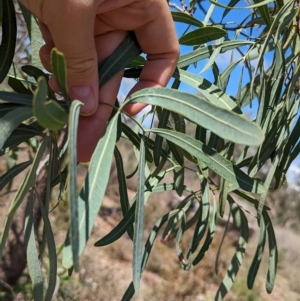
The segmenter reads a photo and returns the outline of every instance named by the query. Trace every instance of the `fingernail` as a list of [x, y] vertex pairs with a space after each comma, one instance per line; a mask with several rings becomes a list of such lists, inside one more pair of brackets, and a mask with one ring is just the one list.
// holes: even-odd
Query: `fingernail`
[[76, 99], [83, 102], [85, 104], [84, 105], [81, 109], [81, 113], [84, 115], [92, 114], [94, 112], [96, 103], [95, 96], [91, 87], [89, 86], [75, 86], [71, 88], [71, 94], [72, 100], [75, 100]]

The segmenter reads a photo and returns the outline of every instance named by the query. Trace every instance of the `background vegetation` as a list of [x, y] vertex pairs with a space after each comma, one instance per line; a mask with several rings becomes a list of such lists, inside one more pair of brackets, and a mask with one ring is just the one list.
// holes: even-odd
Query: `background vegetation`
[[[208, 5], [193, 0], [189, 4], [171, 3], [174, 22], [181, 24], [179, 42], [184, 48], [169, 89], [146, 89], [133, 94], [125, 103], [142, 102], [151, 105], [151, 110], [134, 119], [123, 116], [122, 105], [117, 103], [103, 138], [99, 142], [86, 172], [77, 162], [75, 145], [80, 102], [69, 104], [66, 84], [66, 72], [63, 54], [54, 49], [52, 53], [53, 71], [61, 87], [61, 95], [54, 94], [47, 85], [48, 75], [44, 73], [38, 57], [38, 51], [42, 41], [36, 20], [25, 8], [10, 0], [4, 0], [1, 7], [2, 27], [0, 78], [5, 84], [0, 94], [0, 145], [2, 160], [6, 165], [0, 179], [0, 187], [4, 195], [3, 219], [0, 246], [1, 263], [0, 276], [4, 298], [15, 298], [19, 283], [25, 299], [44, 300], [72, 300], [77, 283], [89, 285], [91, 291], [108, 286], [100, 300], [130, 300], [140, 289], [140, 280], [145, 281], [148, 272], [154, 272], [165, 280], [151, 278], [151, 287], [155, 287], [162, 295], [155, 295], [156, 300], [194, 300], [198, 298], [237, 300], [259, 300], [262, 291], [253, 284], [262, 272], [266, 274], [265, 291], [270, 294], [274, 288], [278, 259], [286, 253], [293, 257], [293, 248], [288, 245], [282, 254], [278, 250], [272, 221], [299, 230], [299, 210], [298, 193], [294, 191], [294, 198], [285, 187], [278, 193], [273, 192], [286, 184], [286, 173], [299, 152], [299, 96], [298, 92], [299, 62], [298, 1], [255, 1], [246, 5], [238, 1], [229, 1], [226, 5], [211, 1]], [[144, 58], [133, 36], [129, 35], [102, 67], [99, 80], [100, 86], [121, 69], [125, 68], [124, 77], [138, 79]], [[110, 266], [113, 277], [106, 273], [89, 282], [84, 275], [95, 255], [100, 262], [99, 269], [106, 271]], [[210, 70], [213, 79], [209, 80], [195, 73], [195, 69], [204, 60], [202, 72]], [[27, 33], [20, 31], [22, 39], [17, 40], [17, 23], [26, 21]], [[108, 230], [105, 234], [95, 226], [94, 234], [98, 239], [88, 240], [95, 222]], [[246, 14], [244, 20], [231, 22], [237, 16], [234, 9], [242, 9]], [[220, 66], [219, 56], [230, 52], [227, 67]], [[215, 273], [209, 268], [200, 269], [194, 266], [215, 261]], [[79, 265], [79, 258], [87, 243], [97, 247], [88, 246], [89, 254]], [[176, 254], [183, 272], [174, 272], [174, 259], [171, 254]], [[164, 247], [169, 249], [163, 263], [159, 253], [151, 253]], [[115, 201], [102, 205], [105, 193], [114, 195]], [[241, 268], [247, 279], [242, 285], [236, 275]], [[79, 299], [95, 300], [91, 295], [84, 296], [80, 288]], [[129, 258], [132, 262], [131, 271], [122, 263]], [[247, 246], [251, 234], [255, 239], [255, 246]], [[20, 66], [23, 57], [29, 58], [29, 65]], [[195, 280], [186, 281], [186, 277], [203, 280], [202, 286]], [[153, 293], [144, 292], [145, 300], [149, 300]], [[123, 281], [118, 277], [114, 283], [114, 274], [123, 274]], [[283, 300], [297, 300], [295, 296], [285, 296]], [[233, 254], [231, 260], [222, 260], [229, 253]], [[165, 244], [154, 242], [159, 235]], [[26, 48], [27, 34], [32, 48]], [[233, 95], [230, 87], [234, 84], [237, 88]], [[298, 289], [297, 284], [290, 282], [291, 288]], [[215, 296], [211, 295], [208, 285], [212, 286]], [[131, 255], [123, 251], [125, 246], [131, 251]], [[79, 272], [70, 280], [66, 280], [74, 272]], [[7, 193], [15, 190], [12, 200]], [[150, 253], [155, 258], [147, 264]], [[262, 263], [264, 252], [269, 259]], [[16, 42], [19, 53], [14, 57]], [[128, 185], [134, 188], [134, 194], [128, 190]], [[97, 217], [100, 209], [102, 223]], [[246, 267], [241, 266], [245, 256]], [[169, 288], [160, 292], [160, 286]], [[251, 121], [244, 113], [251, 114]], [[117, 240], [122, 237], [122, 246]], [[258, 273], [261, 264], [263, 271]]]

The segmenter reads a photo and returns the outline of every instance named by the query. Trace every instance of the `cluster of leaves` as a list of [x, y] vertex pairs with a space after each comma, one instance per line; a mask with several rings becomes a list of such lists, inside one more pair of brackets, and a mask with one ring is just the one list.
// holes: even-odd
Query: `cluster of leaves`
[[[76, 174], [76, 139], [80, 102], [74, 100], [70, 105], [66, 83], [66, 71], [63, 54], [54, 49], [52, 53], [53, 72], [61, 88], [64, 103], [58, 100], [47, 84], [48, 76], [42, 72], [39, 63], [21, 67], [26, 76], [11, 68], [16, 32], [13, 0], [3, 0], [2, 5], [2, 42], [0, 48], [0, 77], [1, 81], [8, 75], [8, 83], [16, 93], [0, 91], [0, 147], [1, 155], [7, 154], [29, 139], [35, 138], [38, 146], [34, 160], [18, 164], [1, 176], [0, 190], [23, 170], [31, 166], [12, 202], [0, 240], [0, 258], [2, 255], [14, 214], [29, 193], [25, 226], [28, 266], [33, 285], [34, 300], [51, 300], [56, 285], [57, 263], [57, 252], [49, 216], [49, 203], [52, 188], [59, 183], [62, 195], [66, 190], [70, 208], [69, 214], [70, 225], [63, 252], [63, 266], [70, 270], [78, 271], [78, 258], [83, 251], [100, 208], [109, 177], [111, 164], [114, 156], [117, 166], [121, 207], [124, 217], [114, 229], [94, 245], [98, 247], [112, 243], [127, 232], [133, 243], [133, 280], [121, 300], [129, 300], [139, 289], [140, 280], [159, 230], [164, 227], [163, 238], [172, 235], [176, 241], [176, 249], [182, 268], [187, 270], [201, 261], [208, 250], [214, 236], [217, 212], [222, 218], [228, 201], [234, 225], [241, 231], [237, 247], [226, 274], [216, 294], [215, 300], [222, 300], [233, 284], [245, 253], [249, 235], [247, 218], [238, 200], [242, 199], [256, 210], [260, 234], [255, 255], [248, 276], [248, 289], [252, 287], [261, 262], [267, 237], [269, 250], [269, 266], [265, 289], [271, 294], [276, 274], [277, 254], [276, 239], [265, 201], [268, 191], [274, 178], [276, 187], [283, 185], [288, 168], [299, 152], [298, 136], [300, 121], [297, 114], [299, 103], [297, 84], [300, 70], [298, 56], [300, 43], [297, 28], [294, 24], [298, 10], [295, 1], [276, 0], [271, 15], [269, 3], [274, 1], [254, 1], [254, 5], [244, 8], [252, 13], [236, 28], [234, 38], [230, 39], [229, 30], [224, 20], [239, 1], [232, 0], [227, 7], [212, 0], [203, 22], [185, 12], [172, 12], [173, 20], [188, 27], [179, 40], [180, 44], [193, 46], [193, 50], [180, 56], [171, 89], [145, 89], [135, 93], [121, 106], [116, 105], [104, 135], [99, 142], [91, 160], [88, 173], [79, 197], [77, 193]], [[138, 79], [144, 60], [133, 34], [129, 36], [102, 65], [99, 80], [101, 86], [118, 71], [125, 68], [124, 77]], [[144, 246], [143, 241], [144, 206], [151, 193], [175, 190], [179, 196], [185, 195], [184, 201], [156, 222]], [[128, 199], [125, 173], [121, 155], [116, 145], [118, 139], [127, 139], [132, 142], [138, 163], [136, 170], [138, 177], [136, 196], [132, 200]], [[47, 290], [44, 294], [44, 279], [36, 245], [33, 223], [33, 198], [39, 201], [49, 258]], [[134, 102], [145, 103], [152, 106], [152, 110], [135, 122], [136, 126], [131, 128], [120, 120], [124, 105]], [[48, 172], [46, 199], [42, 201], [35, 189], [35, 176], [46, 150], [48, 154], [47, 166]], [[208, 59], [203, 70], [212, 69], [215, 79], [214, 84], [188, 70], [203, 59]], [[233, 70], [242, 64], [238, 93], [233, 97], [225, 93]], [[220, 73], [216, 60], [219, 54], [230, 50], [241, 55], [236, 61], [232, 59], [225, 70]], [[194, 191], [185, 185], [186, 162], [199, 179], [199, 191]], [[31, 37], [37, 34], [37, 22], [25, 8], [21, 7]], [[254, 122], [249, 121], [241, 111], [255, 100], [259, 100]], [[189, 228], [194, 233], [185, 255], [179, 244], [184, 234]], [[143, 128], [143, 120], [150, 114], [154, 114], [159, 121], [157, 128]], [[60, 148], [57, 143], [59, 131], [68, 123], [68, 139]], [[210, 20], [217, 5], [224, 8], [220, 23], [215, 23]], [[258, 172], [269, 162], [270, 168], [264, 181], [256, 178]], [[185, 83], [199, 93], [190, 94], [179, 90], [181, 83]], [[264, 69], [263, 60], [267, 52], [273, 57], [270, 67]], [[186, 135], [186, 121], [195, 124], [195, 132], [191, 135]], [[32, 50], [33, 61], [37, 62], [39, 44], [35, 40]], [[199, 205], [191, 218], [187, 219], [187, 211], [194, 203]], [[220, 183], [216, 185], [210, 176], [210, 170], [220, 176]], [[254, 27], [261, 28], [261, 34], [253, 40], [251, 33]], [[161, 183], [168, 174], [173, 174], [173, 183]], [[245, 69], [249, 75], [249, 82], [242, 85]], [[257, 59], [256, 67], [252, 69], [252, 59]], [[219, 192], [211, 199], [210, 190]], [[193, 0], [189, 5], [194, 6], [198, 3]], [[218, 205], [215, 198], [218, 194]]]

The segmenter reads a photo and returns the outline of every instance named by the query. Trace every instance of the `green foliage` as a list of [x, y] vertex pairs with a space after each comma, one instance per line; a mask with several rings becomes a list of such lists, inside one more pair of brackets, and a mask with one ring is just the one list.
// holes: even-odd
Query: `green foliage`
[[[80, 100], [70, 103], [66, 82], [66, 67], [63, 54], [54, 49], [51, 56], [53, 71], [60, 87], [65, 103], [60, 102], [47, 84], [47, 76], [36, 66], [23, 66], [24, 79], [8, 72], [12, 62], [16, 35], [15, 17], [12, 0], [5, 0], [2, 4], [3, 13], [2, 24], [3, 36], [0, 48], [0, 81], [9, 75], [8, 83], [15, 92], [0, 91], [0, 155], [7, 154], [34, 136], [37, 144], [34, 160], [17, 164], [0, 177], [1, 189], [23, 170], [30, 166], [28, 173], [14, 197], [1, 233], [0, 254], [1, 259], [16, 209], [24, 202], [29, 192], [25, 225], [25, 237], [29, 272], [32, 282], [34, 300], [51, 300], [56, 287], [57, 265], [57, 248], [54, 241], [49, 209], [51, 190], [55, 185], [60, 184], [60, 198], [67, 194], [70, 209], [69, 213], [70, 227], [66, 234], [62, 263], [65, 269], [78, 271], [79, 259], [90, 235], [104, 197], [113, 158], [116, 162], [123, 219], [112, 231], [95, 243], [97, 248], [114, 242], [126, 232], [133, 241], [133, 280], [121, 300], [128, 300], [139, 291], [140, 280], [159, 230], [164, 229], [163, 238], [175, 237], [177, 254], [182, 268], [187, 270], [201, 262], [214, 239], [217, 211], [222, 218], [227, 206], [232, 216], [233, 224], [240, 232], [236, 250], [223, 281], [216, 293], [215, 300], [222, 300], [231, 288], [244, 257], [249, 236], [248, 221], [239, 201], [244, 200], [256, 213], [260, 233], [247, 281], [248, 288], [252, 289], [264, 252], [265, 243], [268, 238], [269, 256], [269, 266], [266, 282], [266, 291], [271, 294], [275, 281], [278, 255], [274, 230], [265, 204], [266, 198], [274, 182], [276, 188], [283, 186], [288, 169], [299, 152], [299, 85], [298, 80], [300, 72], [299, 56], [300, 44], [298, 28], [294, 26], [298, 9], [296, 1], [279, 1], [270, 16], [270, 1], [254, 1], [254, 5], [238, 8], [247, 10], [251, 15], [234, 29], [226, 21], [238, 2], [233, 0], [226, 6], [213, 1], [203, 21], [186, 12], [172, 12], [173, 20], [188, 27], [179, 40], [181, 44], [194, 46], [193, 50], [180, 56], [178, 64], [173, 76], [174, 80], [172, 88], [145, 89], [132, 94], [120, 107], [117, 103], [105, 132], [93, 154], [85, 181], [79, 195], [77, 191], [76, 172], [77, 165], [76, 144]], [[119, 46], [112, 55], [99, 65], [101, 86], [121, 69], [126, 69], [124, 76], [137, 79], [145, 62], [135, 38], [132, 32]], [[171, 190], [184, 197], [178, 205], [160, 218], [155, 224], [144, 246], [143, 241], [144, 220], [144, 206], [151, 194]], [[118, 139], [127, 139], [132, 143], [138, 164], [137, 193], [131, 201], [128, 197], [122, 155], [116, 146]], [[142, 121], [150, 113], [146, 113], [139, 121], [132, 119], [136, 126], [130, 127], [121, 121], [124, 105], [134, 102], [144, 103], [152, 106], [151, 113], [159, 120], [158, 127], [144, 128]], [[38, 198], [43, 221], [43, 230], [48, 248], [49, 265], [45, 276], [38, 255], [45, 256], [42, 249], [37, 249], [33, 224], [33, 196]], [[37, 48], [41, 43], [34, 18], [21, 6], [33, 45], [32, 65], [36, 62]], [[36, 171], [44, 164], [48, 164], [47, 195], [46, 200], [41, 199], [35, 187]], [[209, 59], [202, 71], [211, 69], [215, 79], [213, 83], [198, 75], [193, 74], [188, 68], [205, 59]], [[229, 51], [241, 54], [237, 60], [232, 59], [222, 72], [218, 66], [218, 55]], [[236, 95], [228, 95], [231, 74], [240, 65], [240, 78]], [[199, 181], [196, 192], [187, 186], [185, 176], [187, 172], [195, 174]], [[242, 111], [256, 100], [258, 104], [253, 122], [249, 120]], [[222, 20], [217, 24], [210, 20], [217, 5], [223, 8]], [[192, 231], [190, 244], [185, 253], [180, 245], [186, 231]], [[58, 137], [68, 123], [68, 137], [58, 148]], [[181, 82], [195, 89], [195, 93], [180, 92]], [[259, 178], [259, 173], [265, 166], [270, 166], [266, 178]], [[193, 124], [193, 133], [187, 132], [186, 123]], [[187, 213], [192, 206], [198, 206], [191, 217]], [[263, 65], [266, 57], [271, 58], [270, 66]], [[258, 37], [252, 38], [253, 29], [260, 31]], [[169, 174], [173, 174], [173, 181], [165, 182]], [[212, 175], [213, 171], [218, 176], [219, 182]], [[48, 284], [45, 294], [43, 282]], [[219, 197], [219, 206], [216, 201], [215, 194]], [[191, 1], [191, 6], [195, 6], [197, 1]], [[47, 152], [46, 163], [42, 158]], [[253, 66], [254, 58], [258, 62]]]

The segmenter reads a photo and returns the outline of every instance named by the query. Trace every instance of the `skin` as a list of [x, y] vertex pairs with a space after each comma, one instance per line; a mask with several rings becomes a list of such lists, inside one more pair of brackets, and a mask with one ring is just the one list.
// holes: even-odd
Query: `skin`
[[[81, 111], [78, 133], [78, 160], [82, 162], [89, 161], [98, 141], [102, 136], [112, 109], [103, 103], [114, 104], [121, 82], [123, 71], [117, 74], [100, 89], [98, 87], [98, 63], [113, 53], [116, 48], [126, 36], [128, 31], [134, 31], [140, 46], [147, 56], [147, 60], [141, 74], [139, 82], [132, 89], [129, 94], [144, 88], [166, 86], [177, 64], [179, 52], [179, 47], [173, 21], [166, 0], [20, 0], [38, 19], [45, 43], [40, 52], [41, 61], [46, 69], [51, 73], [50, 56], [51, 50], [54, 46], [65, 55], [67, 66], [67, 77], [69, 93], [72, 100], [77, 99], [81, 100], [84, 104]], [[134, 115], [144, 108], [144, 104], [135, 103], [126, 107], [128, 113]], [[58, 91], [58, 85], [53, 77], [50, 81], [50, 85], [54, 91]]]

